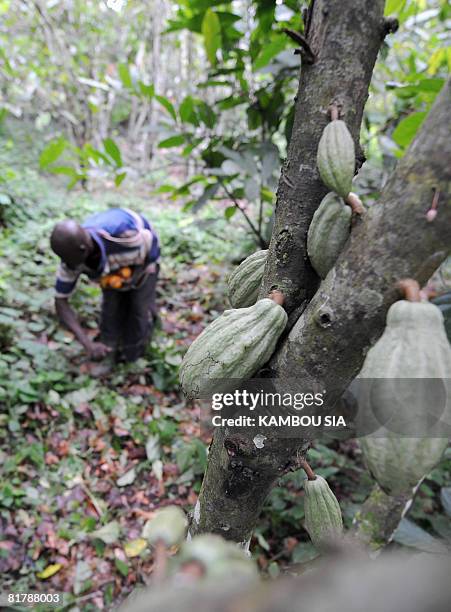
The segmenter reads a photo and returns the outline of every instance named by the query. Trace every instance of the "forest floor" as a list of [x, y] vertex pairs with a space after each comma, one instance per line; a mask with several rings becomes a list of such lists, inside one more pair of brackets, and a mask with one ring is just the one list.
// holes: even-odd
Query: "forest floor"
[[[141, 537], [144, 525], [162, 505], [177, 504], [189, 512], [195, 503], [206, 463], [208, 437], [200, 434], [198, 406], [186, 404], [178, 389], [177, 370], [187, 345], [227, 303], [224, 280], [234, 261], [247, 254], [248, 244], [243, 228], [229, 225], [215, 209], [208, 209], [198, 218], [183, 212], [179, 204], [151, 194], [156, 185], [152, 180], [129, 187], [126, 180], [119, 190], [105, 185], [88, 192], [78, 189], [68, 193], [56, 179], [39, 175], [32, 146], [25, 140], [17, 143], [4, 134], [0, 138], [0, 161], [10, 176], [0, 189], [0, 592], [65, 592], [65, 609], [96, 610], [108, 609], [136, 586], [147, 581], [152, 571], [152, 552]], [[158, 297], [161, 322], [145, 357], [132, 365], [119, 367], [111, 374], [100, 378], [70, 333], [58, 327], [53, 308], [53, 284], [57, 262], [49, 248], [49, 236], [53, 223], [67, 215], [78, 219], [112, 205], [125, 206], [144, 212], [154, 225], [162, 241], [162, 266]], [[289, 564], [308, 564], [317, 554], [303, 527], [303, 475], [297, 472], [285, 476], [270, 496], [250, 547], [263, 572], [275, 576]], [[316, 471], [328, 479], [342, 506], [346, 525], [350, 527], [353, 516], [373, 484], [364, 467], [356, 441], [315, 445], [308, 455]], [[409, 516], [417, 524], [407, 523], [399, 542], [425, 550], [432, 535], [451, 538], [451, 527], [439, 491], [451, 481], [451, 453], [449, 448], [446, 457], [423, 483]], [[96, 332], [100, 290], [83, 280], [72, 300], [86, 326]]]

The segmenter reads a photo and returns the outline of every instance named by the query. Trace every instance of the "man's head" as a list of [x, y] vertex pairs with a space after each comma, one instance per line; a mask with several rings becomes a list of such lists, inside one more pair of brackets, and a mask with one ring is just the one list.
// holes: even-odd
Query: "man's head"
[[52, 232], [50, 242], [52, 250], [62, 259], [65, 264], [71, 268], [75, 268], [84, 263], [94, 247], [90, 234], [76, 222], [72, 220], [65, 220], [56, 224]]

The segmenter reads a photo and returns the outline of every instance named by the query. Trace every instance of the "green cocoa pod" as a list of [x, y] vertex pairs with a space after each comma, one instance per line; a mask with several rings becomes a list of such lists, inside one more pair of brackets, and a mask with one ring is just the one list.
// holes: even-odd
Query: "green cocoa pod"
[[228, 294], [231, 305], [235, 308], [241, 308], [248, 307], [254, 304], [257, 300], [268, 252], [267, 250], [261, 250], [254, 253], [244, 260], [230, 275], [228, 281]]
[[220, 317], [211, 323], [191, 345], [184, 357], [179, 372], [180, 384], [187, 397], [192, 398], [217, 391], [214, 379], [247, 379], [257, 372], [269, 359], [274, 351], [277, 342], [287, 323], [287, 315], [284, 309], [268, 297], [247, 308], [226, 310]]
[[317, 210], [315, 212], [308, 230], [307, 245], [308, 254], [313, 267], [321, 278], [325, 278], [330, 269], [333, 267], [349, 236], [351, 229], [351, 221], [352, 211], [350, 207], [346, 205], [341, 198], [331, 191], [325, 196]]
[[338, 501], [324, 478], [317, 475], [315, 480], [304, 480], [305, 500], [305, 504], [304, 508], [305, 516], [305, 527], [315, 547], [320, 550], [326, 548], [328, 544], [341, 536], [343, 529], [342, 515]]
[[150, 544], [153, 545], [160, 541], [164, 542], [166, 547], [170, 547], [179, 544], [185, 539], [188, 523], [186, 516], [182, 509], [176, 506], [168, 506], [156, 512], [154, 519], [150, 519], [145, 525], [143, 531], [143, 538], [147, 539]]
[[383, 491], [390, 495], [395, 495], [413, 490], [421, 481], [438, 463], [448, 445], [448, 438], [399, 437], [386, 429], [382, 428], [375, 433], [359, 440], [366, 466]]
[[[390, 495], [412, 490], [439, 461], [448, 444], [448, 439], [443, 437], [425, 437], [428, 427], [434, 424], [434, 411], [438, 409], [436, 419], [444, 418], [446, 422], [450, 421], [450, 406], [446, 404], [446, 397], [450, 393], [451, 349], [446, 334], [443, 317], [438, 307], [430, 303], [414, 302], [400, 300], [391, 306], [388, 312], [384, 333], [368, 353], [359, 377], [370, 381], [367, 385], [363, 384], [359, 398], [359, 409], [365, 414], [375, 415], [374, 426], [378, 427], [373, 433], [359, 440], [365, 462], [370, 472], [383, 490]], [[427, 379], [424, 385], [416, 385], [411, 379]]]
[[443, 316], [439, 308], [434, 304], [427, 302], [412, 302], [405, 300], [398, 300], [389, 309], [387, 314], [385, 332], [367, 354], [365, 361], [359, 376], [369, 378], [448, 378], [451, 371], [451, 348], [447, 338]]
[[345, 199], [350, 192], [355, 169], [355, 148], [353, 139], [344, 121], [340, 120], [333, 120], [325, 128], [319, 142], [317, 156], [317, 163], [321, 178], [327, 187]]

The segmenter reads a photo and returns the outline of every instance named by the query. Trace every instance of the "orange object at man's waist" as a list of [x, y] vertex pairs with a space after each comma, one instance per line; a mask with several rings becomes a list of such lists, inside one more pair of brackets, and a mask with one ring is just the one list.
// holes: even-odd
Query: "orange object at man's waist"
[[136, 288], [148, 274], [156, 273], [157, 269], [157, 262], [153, 262], [145, 266], [137, 268], [138, 267], [125, 266], [107, 275], [103, 275], [100, 279], [100, 285], [102, 289], [125, 290]]

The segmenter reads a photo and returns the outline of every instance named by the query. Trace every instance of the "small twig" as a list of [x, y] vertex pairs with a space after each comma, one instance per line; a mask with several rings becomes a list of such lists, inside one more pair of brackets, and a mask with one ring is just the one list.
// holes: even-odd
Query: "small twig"
[[304, 458], [301, 462], [301, 466], [302, 468], [305, 472], [309, 481], [317, 480], [316, 479], [316, 475], [308, 463]]
[[295, 54], [301, 54], [305, 63], [312, 64], [315, 60], [315, 56], [309, 44], [303, 35], [293, 30], [286, 28], [285, 27], [282, 31], [286, 34], [300, 46], [299, 48], [295, 50]]
[[100, 518], [101, 517], [102, 517], [104, 513], [102, 509], [94, 496], [90, 491], [82, 479], [81, 484], [81, 486], [83, 490], [90, 500], [96, 511]]
[[231, 192], [230, 192], [222, 179], [218, 177], [220, 183], [227, 195], [232, 201], [236, 207], [243, 215], [247, 223], [252, 231], [256, 236], [261, 247], [264, 248], [264, 242], [263, 238], [258, 231], [247, 214], [239, 204], [238, 202]]
[[263, 218], [263, 199], [260, 194], [259, 203], [258, 223], [258, 230], [259, 236], [262, 236]]
[[409, 279], [403, 279], [397, 282], [396, 286], [401, 292], [406, 300], [412, 302], [421, 302], [421, 296], [419, 283], [416, 280], [408, 278]]

